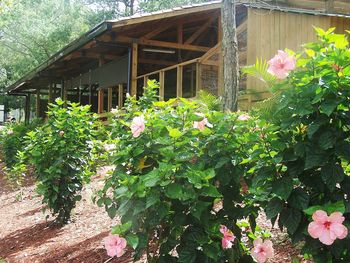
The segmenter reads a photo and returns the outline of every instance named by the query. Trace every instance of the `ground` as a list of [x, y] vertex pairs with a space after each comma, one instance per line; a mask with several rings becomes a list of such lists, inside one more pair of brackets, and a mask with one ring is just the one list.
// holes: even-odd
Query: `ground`
[[[35, 187], [29, 180], [21, 190], [14, 191], [7, 186], [2, 173], [0, 173], [0, 262], [4, 261], [8, 263], [54, 263], [58, 262], [113, 263], [123, 263], [132, 262], [131, 257], [131, 252], [126, 253], [122, 258], [109, 258], [106, 253], [103, 247], [103, 238], [107, 236], [112, 225], [117, 224], [118, 220], [111, 220], [107, 215], [103, 208], [97, 207], [91, 200], [95, 190], [102, 186], [101, 174], [94, 177], [91, 183], [85, 187], [82, 192], [83, 199], [78, 204], [72, 218], [72, 222], [62, 228], [59, 228], [52, 225], [52, 218], [46, 219], [47, 213], [42, 213], [42, 206], [40, 197], [36, 196]], [[272, 228], [262, 214], [259, 220], [261, 225], [265, 228], [269, 228], [272, 233], [276, 256], [268, 263], [281, 263], [292, 262], [292, 257], [298, 255], [297, 251], [293, 249], [285, 233], [281, 232], [276, 228]], [[141, 263], [146, 261], [144, 259], [138, 262]]]

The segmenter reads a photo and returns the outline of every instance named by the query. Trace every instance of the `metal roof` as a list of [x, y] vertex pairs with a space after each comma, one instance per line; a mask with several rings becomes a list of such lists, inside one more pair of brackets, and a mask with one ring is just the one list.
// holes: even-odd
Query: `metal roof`
[[255, 3], [247, 3], [244, 5], [251, 8], [260, 9], [261, 9], [273, 11], [278, 11], [292, 13], [304, 14], [311, 15], [315, 15], [326, 16], [335, 17], [350, 18], [350, 14], [335, 13], [331, 13], [326, 11], [313, 10], [311, 9], [297, 8], [285, 6], [280, 6], [272, 4], [267, 3], [262, 1], [263, 2]]

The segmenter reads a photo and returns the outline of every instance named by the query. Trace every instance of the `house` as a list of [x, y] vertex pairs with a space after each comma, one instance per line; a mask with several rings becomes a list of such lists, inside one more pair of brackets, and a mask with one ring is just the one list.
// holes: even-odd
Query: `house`
[[[201, 88], [217, 95], [222, 95], [222, 88], [221, 27], [221, 2], [209, 2], [146, 14], [139, 14], [129, 17], [103, 22], [61, 50], [44, 63], [7, 88], [8, 94], [25, 96], [27, 121], [31, 98], [36, 98], [36, 116], [44, 117], [48, 102], [52, 102], [56, 97], [91, 105], [93, 111], [102, 114], [117, 106], [123, 106], [126, 93], [138, 96], [142, 93], [143, 87], [148, 79], [157, 79], [160, 84], [159, 94], [161, 99], [176, 97], [194, 97]], [[251, 1], [236, 6], [237, 29], [239, 45], [239, 60], [241, 66], [254, 63], [257, 58], [269, 59], [280, 49], [288, 48], [298, 50], [301, 44], [315, 40], [315, 35], [312, 25], [324, 28], [337, 27], [337, 32], [341, 32], [350, 27], [350, 4], [345, 1], [330, 0], [322, 1], [314, 0], [302, 1], [290, 0]], [[245, 93], [240, 97], [239, 104], [242, 109], [249, 109], [254, 102], [270, 96], [268, 90], [259, 82], [250, 78], [246, 80], [242, 77], [240, 89]]]

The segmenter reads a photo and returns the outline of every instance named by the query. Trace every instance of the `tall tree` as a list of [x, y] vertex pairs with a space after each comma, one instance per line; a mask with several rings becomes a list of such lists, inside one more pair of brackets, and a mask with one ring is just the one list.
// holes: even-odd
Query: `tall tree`
[[223, 34], [222, 41], [222, 54], [223, 60], [222, 62], [224, 66], [223, 74], [224, 80], [224, 110], [236, 111], [238, 106], [239, 76], [239, 68], [238, 45], [236, 29], [236, 12], [235, 8], [237, 0], [222, 0], [221, 19], [222, 17], [222, 30]]

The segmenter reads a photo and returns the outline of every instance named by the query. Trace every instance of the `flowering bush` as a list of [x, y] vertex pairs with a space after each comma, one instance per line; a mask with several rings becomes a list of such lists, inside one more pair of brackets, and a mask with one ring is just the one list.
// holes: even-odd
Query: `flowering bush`
[[22, 123], [11, 124], [7, 126], [1, 131], [1, 135], [0, 140], [2, 150], [3, 158], [7, 168], [11, 169], [18, 161], [17, 152], [23, 150], [24, 140], [26, 133], [32, 130], [35, 130], [35, 128], [42, 124], [42, 120], [37, 119], [26, 125], [26, 124]]
[[[104, 205], [110, 217], [120, 216], [122, 224], [113, 227], [112, 234], [125, 238], [129, 246], [135, 249], [135, 260], [146, 251], [149, 262], [220, 262], [226, 259], [236, 263], [240, 260], [252, 261], [251, 257], [245, 254], [241, 230], [237, 225], [237, 220], [249, 217], [253, 230], [258, 209], [249, 199], [243, 197], [246, 186], [243, 175], [249, 164], [241, 162], [248, 158], [247, 151], [260, 141], [260, 134], [265, 128], [265, 123], [247, 115], [242, 117], [240, 113], [224, 113], [216, 111], [209, 111], [207, 107], [199, 102], [182, 99], [175, 99], [160, 102], [155, 94], [158, 87], [155, 82], [149, 82], [143, 97], [138, 102], [131, 96], [126, 105], [126, 111], [116, 112], [112, 122], [112, 132], [115, 142], [114, 161], [115, 169], [113, 174], [106, 180], [104, 189], [100, 192], [97, 204]], [[116, 243], [113, 252], [118, 250]], [[263, 253], [259, 248], [256, 253]], [[270, 252], [266, 257], [272, 256]]]
[[61, 99], [57, 99], [55, 104], [50, 105], [48, 113], [48, 121], [41, 127], [34, 131], [29, 132], [26, 137], [26, 148], [20, 153], [21, 163], [28, 163], [34, 165], [37, 182], [37, 192], [43, 196], [43, 203], [47, 204], [53, 215], [57, 215], [56, 221], [59, 223], [65, 223], [69, 220], [71, 211], [75, 206], [76, 201], [80, 200], [81, 196], [77, 194], [81, 190], [83, 182], [89, 178], [89, 170], [90, 144], [94, 136], [95, 122], [95, 117], [89, 112], [89, 106], [80, 106], [75, 103], [68, 103], [66, 107]]
[[[349, 200], [350, 188], [349, 168], [350, 164], [350, 136], [349, 132], [350, 116], [350, 89], [350, 53], [348, 39], [343, 35], [333, 33], [334, 28], [327, 31], [317, 28], [319, 42], [305, 44], [303, 53], [296, 55], [290, 52], [286, 53], [279, 52], [279, 55], [269, 62], [269, 72], [279, 79], [284, 79], [276, 82], [272, 89], [279, 91], [275, 96], [274, 111], [270, 119], [278, 128], [278, 136], [265, 138], [266, 151], [269, 156], [260, 160], [256, 170], [251, 174], [252, 182], [251, 193], [255, 193], [265, 210], [267, 215], [273, 222], [278, 221], [279, 226], [287, 229], [293, 242], [305, 241], [302, 252], [308, 257], [312, 256], [315, 262], [350, 262], [350, 243], [348, 239], [348, 229], [350, 221], [350, 204]], [[292, 72], [291, 62], [297, 58], [297, 69]], [[276, 59], [280, 64], [279, 68], [274, 66]], [[280, 74], [281, 67], [285, 73]]]

